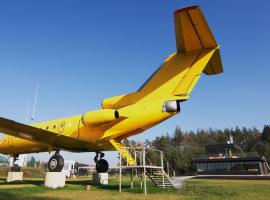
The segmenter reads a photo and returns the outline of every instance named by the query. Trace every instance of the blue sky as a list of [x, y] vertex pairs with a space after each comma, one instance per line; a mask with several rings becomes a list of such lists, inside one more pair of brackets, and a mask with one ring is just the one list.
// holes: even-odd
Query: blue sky
[[[0, 102], [0, 116], [23, 122], [25, 118], [27, 102], [33, 100], [35, 83], [39, 82], [40, 86], [35, 122], [82, 113], [91, 110], [100, 108], [101, 100], [106, 97], [114, 96], [136, 90], [160, 64], [166, 56], [175, 51], [175, 40], [172, 14], [175, 9], [191, 5], [200, 5], [220, 46], [225, 73], [215, 76], [203, 76], [197, 85], [190, 100], [181, 104], [182, 112], [178, 115], [140, 135], [133, 138], [139, 141], [151, 139], [166, 133], [172, 133], [177, 124], [184, 130], [195, 130], [199, 128], [222, 128], [239, 126], [256, 127], [260, 129], [269, 122], [270, 85], [269, 80], [270, 69], [269, 64], [270, 29], [269, 24], [270, 15], [269, 11], [270, 1], [182, 1], [171, 0], [161, 1], [154, 0], [142, 1], [37, 1], [11, 1], [0, 2], [0, 67], [1, 71], [0, 86], [1, 95]], [[67, 159], [74, 158], [86, 162], [94, 155], [63, 153]], [[33, 155], [45, 161], [50, 157], [46, 154]]]

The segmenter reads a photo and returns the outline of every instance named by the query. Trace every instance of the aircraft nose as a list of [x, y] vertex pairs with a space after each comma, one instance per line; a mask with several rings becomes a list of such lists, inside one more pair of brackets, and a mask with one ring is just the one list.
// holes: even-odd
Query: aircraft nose
[[1, 154], [1, 150], [3, 145], [3, 141], [1, 139], [0, 142], [0, 152]]
[[0, 153], [4, 154], [5, 152], [5, 150], [7, 146], [5, 142], [5, 140], [1, 139], [0, 142]]

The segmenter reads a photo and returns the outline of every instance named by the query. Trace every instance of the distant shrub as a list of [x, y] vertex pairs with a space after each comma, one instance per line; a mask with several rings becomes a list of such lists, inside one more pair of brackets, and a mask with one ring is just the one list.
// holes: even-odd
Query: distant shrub
[[44, 178], [45, 176], [45, 170], [43, 168], [31, 167], [24, 167], [20, 170], [24, 172], [24, 177], [33, 178]]
[[8, 173], [8, 172], [10, 169], [10, 167], [5, 166], [1, 166], [0, 169], [0, 177], [6, 177]]
[[[31, 167], [23, 167], [22, 166], [21, 171], [24, 172], [24, 177], [27, 178], [44, 178], [45, 176], [45, 170], [43, 168]], [[2, 166], [4, 167], [0, 167], [0, 177], [6, 177], [8, 173], [8, 172], [10, 169], [10, 167]]]

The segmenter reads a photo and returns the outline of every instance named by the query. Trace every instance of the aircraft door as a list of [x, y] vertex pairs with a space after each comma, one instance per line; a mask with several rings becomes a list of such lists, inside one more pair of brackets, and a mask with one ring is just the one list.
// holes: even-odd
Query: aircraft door
[[58, 127], [58, 131], [59, 133], [63, 133], [64, 131], [65, 126], [65, 122], [64, 121], [60, 123]]

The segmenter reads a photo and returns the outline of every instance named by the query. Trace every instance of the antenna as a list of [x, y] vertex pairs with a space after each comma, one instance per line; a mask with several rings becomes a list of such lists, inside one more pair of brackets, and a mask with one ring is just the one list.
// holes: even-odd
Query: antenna
[[28, 120], [29, 110], [30, 104], [30, 100], [28, 100], [27, 108], [26, 111], [25, 124], [27, 124]]
[[230, 135], [230, 143], [233, 144], [234, 142], [233, 135]]
[[36, 107], [37, 97], [38, 97], [39, 83], [37, 83], [36, 87], [35, 96], [33, 108], [33, 111], [31, 119], [33, 122], [35, 115]]

